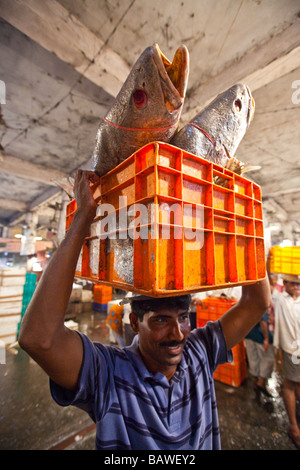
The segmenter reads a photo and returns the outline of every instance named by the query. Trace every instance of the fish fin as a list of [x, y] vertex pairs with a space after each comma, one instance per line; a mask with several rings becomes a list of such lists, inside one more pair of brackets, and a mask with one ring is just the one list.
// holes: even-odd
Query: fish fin
[[74, 199], [74, 189], [73, 191], [75, 179], [73, 177], [67, 176], [69, 177], [60, 178], [62, 179], [53, 180], [53, 183], [57, 186], [61, 188], [68, 194], [70, 198]]
[[239, 161], [236, 157], [231, 157], [227, 163], [226, 165], [226, 169], [228, 169], [240, 175], [246, 172], [257, 170], [261, 169], [261, 166], [257, 165], [253, 165]]
[[242, 168], [241, 174], [245, 173], [246, 172], [258, 170], [262, 169], [261, 168], [261, 166], [257, 165], [244, 164]]
[[[246, 172], [257, 170], [258, 170], [262, 167], [243, 163], [236, 158], [231, 156], [226, 164], [225, 168], [239, 175], [241, 175]], [[228, 180], [219, 176], [214, 179], [214, 183], [219, 185], [222, 186], [226, 186], [228, 182]]]

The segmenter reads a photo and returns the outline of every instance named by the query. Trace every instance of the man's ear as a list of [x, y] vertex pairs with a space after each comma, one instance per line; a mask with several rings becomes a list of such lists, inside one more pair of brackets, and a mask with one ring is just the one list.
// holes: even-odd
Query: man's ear
[[132, 330], [137, 333], [139, 330], [139, 318], [135, 313], [131, 312], [129, 315], [130, 323]]

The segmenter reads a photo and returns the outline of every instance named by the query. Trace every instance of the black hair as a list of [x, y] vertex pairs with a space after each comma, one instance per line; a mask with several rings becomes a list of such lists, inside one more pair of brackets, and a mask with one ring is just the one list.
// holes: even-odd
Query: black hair
[[138, 316], [141, 321], [143, 320], [143, 317], [146, 312], [153, 311], [155, 312], [159, 310], [164, 308], [173, 309], [183, 309], [188, 310], [190, 306], [191, 301], [191, 297], [188, 293], [187, 295], [175, 296], [171, 297], [159, 298], [148, 298], [141, 300], [136, 299], [131, 301], [131, 306], [132, 312]]

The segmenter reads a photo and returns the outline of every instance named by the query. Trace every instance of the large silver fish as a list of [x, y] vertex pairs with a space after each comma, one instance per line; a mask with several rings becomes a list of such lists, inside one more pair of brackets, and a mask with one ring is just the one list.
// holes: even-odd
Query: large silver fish
[[177, 133], [173, 137], [170, 142], [173, 145], [231, 170], [239, 174], [250, 169], [256, 169], [260, 167], [247, 167], [245, 164], [234, 157], [236, 151], [249, 126], [254, 114], [255, 107], [255, 103], [250, 90], [245, 84], [236, 84], [216, 97], [216, 98]]
[[189, 72], [189, 56], [187, 48], [183, 45], [178, 48], [171, 63], [162, 53], [156, 43], [154, 45], [145, 49], [133, 67], [118, 95], [113, 105], [101, 123], [98, 129], [93, 157], [93, 170], [100, 176], [105, 174], [127, 158], [140, 147], [152, 141], [160, 141], [169, 142], [172, 136], [176, 132], [184, 100]]

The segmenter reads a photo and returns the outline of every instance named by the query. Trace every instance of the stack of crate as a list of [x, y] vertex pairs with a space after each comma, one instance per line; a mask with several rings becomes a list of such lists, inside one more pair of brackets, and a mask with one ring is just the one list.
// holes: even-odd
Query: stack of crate
[[[226, 384], [236, 387], [240, 386], [242, 382], [246, 379], [247, 375], [246, 352], [243, 340], [232, 349], [233, 357], [233, 362], [219, 365], [215, 371], [214, 375], [214, 379]], [[209, 321], [215, 321], [217, 320], [236, 303], [236, 300], [231, 300], [226, 298], [214, 297], [210, 297], [203, 300], [201, 305], [197, 305], [197, 327], [203, 327]]]
[[20, 322], [22, 309], [23, 288], [25, 281], [26, 267], [6, 267], [0, 269], [0, 340], [6, 344], [9, 344], [15, 342], [16, 338], [18, 322]]
[[269, 271], [272, 273], [291, 274], [296, 275], [300, 275], [300, 246], [282, 247], [278, 246], [274, 246], [270, 248], [269, 257]]
[[93, 294], [93, 310], [97, 312], [107, 312], [107, 308], [108, 302], [112, 301], [112, 287], [104, 285], [96, 284], [95, 283]]

